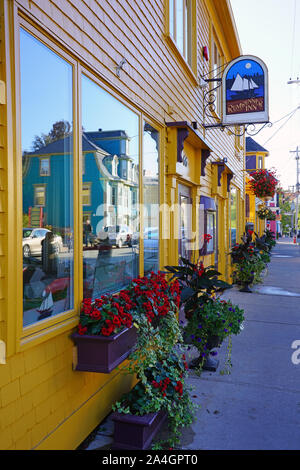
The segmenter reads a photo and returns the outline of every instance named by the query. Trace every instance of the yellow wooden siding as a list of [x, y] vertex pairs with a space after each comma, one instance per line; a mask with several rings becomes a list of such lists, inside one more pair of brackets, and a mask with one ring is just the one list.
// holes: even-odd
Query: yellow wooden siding
[[5, 56], [5, 37], [4, 33], [5, 29], [4, 24], [4, 5], [0, 1], [0, 81], [2, 81], [5, 93], [0, 102], [0, 196], [1, 200], [0, 215], [0, 340], [7, 342], [6, 341], [5, 319], [6, 315], [6, 294], [5, 296], [7, 273], [7, 214], [6, 210], [7, 204], [7, 172], [6, 161], [7, 141], [6, 137], [7, 131], [6, 79]]
[[[98, 0], [17, 0], [0, 0], [0, 52], [2, 57], [6, 48], [3, 14], [5, 5], [13, 4], [19, 7], [22, 14], [89, 70], [102, 79], [105, 87], [110, 88], [147, 117], [162, 127], [166, 121], [198, 121], [199, 127], [198, 132], [204, 136], [212, 150], [210, 161], [227, 158], [229, 167], [235, 174], [235, 183], [243, 195], [242, 160], [235, 157], [235, 138], [219, 130], [202, 131], [200, 125], [203, 121], [203, 90], [196, 86], [193, 78], [177, 59], [165, 39], [165, 2], [161, 0], [122, 0], [118, 1]], [[70, 336], [71, 324], [64, 333], [56, 333], [39, 344], [29, 343], [27, 349], [14, 355], [12, 346], [5, 365], [0, 365], [0, 449], [74, 449], [110, 410], [111, 403], [132, 385], [132, 378], [126, 378], [118, 371], [108, 375], [77, 372], [72, 370], [74, 348]], [[7, 193], [7, 161], [14, 156], [9, 154], [7, 142], [8, 129], [15, 126], [15, 116], [7, 121], [6, 105], [0, 106], [0, 339], [7, 341], [8, 323], [12, 324], [23, 314], [7, 307], [8, 293], [12, 294], [12, 286], [7, 286], [8, 254], [13, 261], [13, 252], [7, 241], [12, 216], [8, 214], [13, 204], [13, 195]], [[209, 70], [209, 64], [202, 59], [202, 46], [210, 46], [212, 22], [220, 34], [219, 41], [227, 60], [231, 59], [226, 46], [226, 35], [216, 14], [209, 17], [212, 2], [197, 0], [197, 63], [198, 77]], [[170, 144], [167, 130], [161, 136], [162, 173], [161, 178], [161, 203], [177, 203], [176, 178], [166, 175], [168, 166], [176, 157], [176, 146], [173, 139]], [[228, 249], [228, 200], [219, 198], [219, 241], [222, 252], [222, 269], [226, 269], [225, 254]], [[196, 181], [203, 195], [212, 196], [212, 168], [208, 162], [205, 176]], [[161, 260], [163, 265], [176, 260], [176, 246], [163, 241]], [[0, 60], [0, 80], [6, 80], [5, 61]], [[117, 78], [116, 67], [124, 56], [127, 62]], [[10, 331], [10, 339], [14, 338], [14, 327]], [[200, 169], [194, 164], [194, 174]]]

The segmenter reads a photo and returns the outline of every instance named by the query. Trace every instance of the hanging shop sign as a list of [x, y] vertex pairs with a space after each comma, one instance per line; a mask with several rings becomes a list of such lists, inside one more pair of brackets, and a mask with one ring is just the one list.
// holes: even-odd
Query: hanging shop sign
[[224, 70], [222, 81], [223, 106], [222, 121], [222, 125], [242, 125], [267, 122], [269, 121], [268, 102], [268, 71], [266, 65], [258, 57], [248, 55], [238, 57], [229, 63]]

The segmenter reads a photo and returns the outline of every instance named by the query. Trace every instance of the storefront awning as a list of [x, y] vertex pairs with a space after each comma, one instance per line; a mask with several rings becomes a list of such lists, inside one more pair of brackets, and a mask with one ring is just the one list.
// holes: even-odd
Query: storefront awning
[[200, 196], [200, 205], [202, 205], [204, 206], [204, 210], [207, 210], [216, 211], [216, 207], [215, 200], [212, 198], [205, 196]]
[[177, 162], [182, 162], [182, 153], [184, 142], [185, 141], [189, 143], [195, 147], [201, 149], [202, 156], [201, 161], [203, 170], [204, 172], [205, 163], [210, 154], [211, 149], [207, 143], [198, 133], [195, 128], [186, 121], [177, 121], [173, 122], [166, 122], [166, 126], [170, 128], [177, 128]]

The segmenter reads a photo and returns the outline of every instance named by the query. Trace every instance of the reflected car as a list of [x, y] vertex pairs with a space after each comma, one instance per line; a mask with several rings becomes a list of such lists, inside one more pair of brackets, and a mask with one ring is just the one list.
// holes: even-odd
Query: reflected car
[[158, 259], [159, 247], [159, 232], [158, 228], [155, 227], [151, 228], [146, 228], [144, 232], [144, 260], [152, 258]]
[[114, 245], [120, 248], [125, 245], [132, 247], [132, 238], [133, 234], [127, 225], [117, 225], [115, 226], [107, 226], [103, 228], [100, 232], [98, 232], [97, 236], [99, 240], [104, 241], [110, 244], [110, 245]]
[[[23, 239], [22, 243], [23, 249], [23, 254], [24, 258], [28, 258], [31, 256], [41, 256], [42, 252], [42, 241], [45, 239], [46, 233], [51, 232], [50, 230], [43, 228], [23, 228]], [[61, 236], [57, 235], [54, 235], [54, 244], [55, 252], [58, 253], [62, 250], [63, 245]]]

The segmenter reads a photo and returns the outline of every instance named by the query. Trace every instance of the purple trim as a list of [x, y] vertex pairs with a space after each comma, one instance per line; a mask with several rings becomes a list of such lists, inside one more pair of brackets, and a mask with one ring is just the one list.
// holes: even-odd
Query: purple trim
[[112, 414], [112, 419], [115, 423], [114, 432], [114, 442], [111, 449], [143, 450], [148, 449], [155, 435], [164, 423], [167, 417], [167, 413], [162, 410], [155, 413], [151, 413], [141, 416], [129, 414], [124, 414], [116, 412]]
[[213, 165], [217, 165], [218, 167], [218, 186], [221, 186], [221, 178], [222, 174], [225, 170], [225, 163], [223, 162], [212, 162]]
[[256, 168], [256, 155], [247, 155], [246, 158], [246, 169], [249, 170], [255, 170]]
[[137, 333], [136, 328], [132, 326], [131, 328], [126, 328], [112, 336], [92, 335], [80, 335], [77, 333], [72, 334], [72, 338], [77, 347], [77, 361], [76, 370], [81, 371], [105, 373], [109, 373], [125, 360], [129, 355], [133, 349], [136, 343]]
[[207, 210], [216, 211], [216, 207], [215, 200], [212, 198], [205, 196], [200, 196], [200, 204], [203, 204], [204, 206], [204, 210]]
[[228, 175], [227, 173], [227, 192], [231, 191], [230, 190], [230, 183], [234, 175], [233, 173], [229, 173]]
[[202, 143], [197, 145], [194, 143], [195, 146], [199, 148], [205, 147], [206, 150], [210, 152], [207, 144], [199, 134], [195, 130], [196, 126], [194, 121], [191, 126], [187, 121], [176, 121], [172, 122], [167, 122], [165, 123], [167, 127], [172, 127], [177, 128], [177, 162], [182, 162], [182, 152], [184, 140], [190, 135], [193, 141], [195, 142]]
[[206, 149], [201, 149], [201, 176], [205, 176], [205, 172], [206, 160], [209, 158], [210, 154], [210, 150]]
[[181, 162], [180, 163], [183, 161], [182, 156], [182, 151], [184, 146], [184, 142], [186, 138], [187, 138], [189, 134], [189, 130], [185, 128], [178, 128], [177, 131], [177, 162]]

